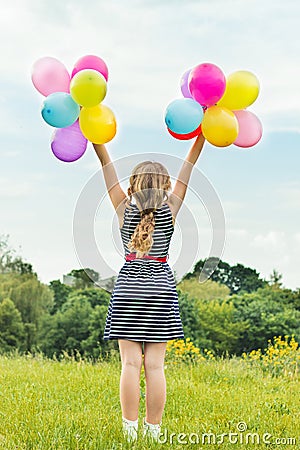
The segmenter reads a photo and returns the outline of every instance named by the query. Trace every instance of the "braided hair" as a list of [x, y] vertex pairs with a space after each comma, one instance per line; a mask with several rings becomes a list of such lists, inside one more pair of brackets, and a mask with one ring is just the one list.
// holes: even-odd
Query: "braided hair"
[[133, 170], [129, 180], [130, 185], [127, 191], [129, 198], [127, 202], [128, 208], [133, 196], [141, 213], [141, 219], [136, 227], [127, 246], [131, 252], [136, 252], [138, 258], [142, 257], [149, 252], [153, 244], [153, 239], [152, 235], [155, 227], [155, 218], [154, 213], [156, 209], [160, 208], [163, 202], [168, 199], [168, 192], [171, 188], [171, 182], [169, 174], [166, 168], [160, 162], [145, 161], [138, 164]]

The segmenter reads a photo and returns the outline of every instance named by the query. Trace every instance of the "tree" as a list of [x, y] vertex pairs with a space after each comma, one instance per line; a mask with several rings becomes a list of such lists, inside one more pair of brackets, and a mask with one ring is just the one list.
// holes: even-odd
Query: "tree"
[[202, 349], [206, 348], [214, 351], [216, 354], [221, 355], [226, 353], [233, 354], [237, 352], [239, 342], [248, 326], [247, 321], [236, 320], [235, 315], [235, 309], [233, 303], [229, 302], [223, 298], [209, 298], [205, 299], [197, 298], [193, 298], [190, 294], [179, 291], [178, 297], [179, 301], [180, 314], [183, 325], [185, 337], [190, 337], [194, 344]]
[[294, 334], [297, 341], [300, 337], [300, 311], [296, 310], [290, 303], [290, 299], [287, 294], [286, 289], [282, 290], [276, 286], [267, 286], [264, 288], [259, 288], [256, 292], [248, 293], [244, 293], [232, 296], [231, 299], [235, 307], [236, 313], [236, 320], [248, 322], [249, 326], [245, 331], [239, 343], [239, 352], [248, 352], [254, 349], [263, 348], [267, 346], [268, 340], [276, 336], [290, 335]]
[[118, 349], [115, 343], [104, 341], [103, 336], [105, 321], [110, 295], [101, 289], [97, 288], [88, 288], [78, 290], [72, 289], [67, 298], [58, 310], [54, 314], [44, 315], [38, 337], [39, 347], [49, 358], [56, 354], [60, 354], [63, 350], [70, 351], [78, 350], [83, 355], [95, 358], [100, 355], [105, 355], [105, 352], [112, 348]]
[[50, 311], [53, 307], [53, 293], [48, 286], [40, 282], [34, 274], [27, 274], [7, 273], [0, 276], [0, 298], [9, 297], [20, 312], [24, 326], [25, 339], [23, 343], [22, 350], [30, 351], [35, 344], [37, 344], [37, 334], [40, 324], [42, 316]]
[[51, 315], [57, 312], [67, 300], [67, 299], [69, 295], [72, 291], [72, 287], [62, 283], [61, 282], [60, 280], [52, 280], [54, 281], [50, 281], [49, 286], [52, 291], [53, 291], [54, 299], [53, 307], [51, 311]]
[[107, 307], [109, 303], [110, 295], [105, 290], [97, 288], [85, 288], [87, 289], [83, 289], [73, 290], [69, 295], [68, 300], [71, 301], [75, 297], [76, 297], [80, 296], [83, 302], [89, 302], [90, 305], [94, 308], [98, 305], [103, 305]]
[[284, 291], [289, 291], [288, 299], [290, 306], [300, 311], [300, 288], [299, 288], [294, 291], [290, 291], [291, 290], [284, 289]]
[[66, 301], [60, 310], [53, 316], [44, 317], [42, 326], [39, 333], [39, 348], [50, 357], [52, 357], [54, 353], [61, 353], [62, 350], [73, 351], [78, 350], [83, 356], [84, 350], [81, 343], [89, 337], [89, 324], [93, 309], [88, 301], [81, 295], [74, 295]]
[[8, 243], [9, 236], [7, 235], [0, 235], [0, 272], [3, 273], [7, 272], [7, 268], [8, 266], [11, 262], [13, 260], [14, 250], [11, 249]]
[[9, 242], [9, 235], [0, 235], [0, 273], [5, 273], [14, 272], [22, 274], [29, 273], [33, 274], [32, 265], [24, 262], [20, 256], [15, 256], [16, 251], [10, 247]]
[[82, 348], [85, 355], [93, 358], [97, 358], [100, 356], [105, 357], [107, 352], [108, 352], [112, 349], [118, 350], [118, 344], [116, 340], [109, 340], [105, 341], [103, 337], [104, 330], [107, 311], [107, 306], [101, 305], [96, 305], [90, 317], [89, 325], [88, 327], [89, 331], [89, 335], [87, 339], [82, 342]]
[[[181, 322], [182, 320], [183, 329], [185, 337], [190, 337], [193, 343], [196, 339], [199, 344], [199, 332], [202, 332], [199, 328], [199, 318], [195, 300], [186, 292], [182, 291], [178, 288], [178, 299], [180, 314]], [[204, 338], [204, 334], [200, 337]], [[201, 342], [203, 343], [203, 339]]]
[[65, 349], [67, 332], [64, 328], [63, 315], [59, 310], [54, 315], [46, 314], [42, 317], [41, 321], [41, 325], [38, 334], [38, 342], [37, 346], [38, 350], [43, 352], [47, 357], [51, 358], [55, 355], [58, 355]]
[[199, 341], [201, 344], [201, 334], [205, 336], [206, 346], [215, 351], [216, 354], [220, 355], [225, 355], [228, 353], [229, 355], [238, 354], [239, 342], [249, 327], [247, 320], [236, 320], [235, 309], [233, 302], [229, 301], [216, 299], [209, 301], [198, 301], [197, 307], [198, 311], [198, 324], [200, 332]]
[[274, 268], [271, 274], [270, 273], [270, 277], [269, 284], [271, 285], [275, 285], [279, 287], [283, 286], [282, 285], [282, 274], [281, 274], [275, 269]]
[[204, 270], [205, 260], [199, 260], [195, 265], [193, 271], [186, 274], [182, 280], [194, 278], [199, 278], [201, 272], [213, 281], [226, 285], [230, 290], [231, 294], [237, 293], [241, 291], [250, 292], [254, 291], [261, 287], [265, 286], [267, 283], [265, 280], [261, 279], [259, 273], [255, 270], [238, 263], [237, 265], [231, 266], [227, 263], [222, 261], [215, 257], [212, 257], [207, 260], [207, 266]]
[[99, 273], [93, 270], [94, 269], [85, 268], [83, 269], [75, 269], [68, 273], [67, 275], [72, 276], [76, 278], [75, 287], [75, 288], [80, 289], [89, 287], [93, 286], [95, 282], [99, 281]]
[[180, 291], [188, 293], [192, 297], [197, 299], [210, 300], [217, 298], [221, 298], [224, 299], [228, 297], [230, 293], [230, 289], [225, 285], [208, 279], [206, 282], [202, 283], [199, 282], [198, 278], [193, 277], [193, 278], [183, 280], [177, 285], [177, 289], [180, 289]]
[[22, 321], [21, 314], [15, 306], [11, 299], [5, 298], [0, 304], [0, 350], [5, 352], [13, 349], [18, 347], [22, 342], [24, 335], [24, 326]]
[[112, 276], [106, 279], [97, 280], [99, 281], [95, 284], [107, 293], [112, 293], [116, 282], [117, 276]]
[[70, 351], [78, 350], [83, 355], [94, 357], [104, 354], [107, 349], [111, 348], [111, 344], [105, 342], [102, 338], [105, 322], [105, 318], [110, 297], [104, 290], [97, 288], [76, 289], [67, 287], [66, 291], [58, 279], [50, 283], [60, 303], [60, 307], [55, 312], [51, 311], [47, 314], [43, 316], [38, 333], [38, 348], [42, 351], [49, 357], [53, 357], [54, 354], [59, 355], [63, 350]]

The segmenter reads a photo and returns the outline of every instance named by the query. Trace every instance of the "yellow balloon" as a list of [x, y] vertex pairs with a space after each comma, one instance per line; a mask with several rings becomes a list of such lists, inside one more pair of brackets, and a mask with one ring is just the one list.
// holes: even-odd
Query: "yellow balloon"
[[235, 110], [244, 109], [251, 105], [257, 99], [260, 89], [259, 82], [256, 76], [252, 73], [248, 71], [238, 71], [229, 75], [226, 81], [226, 88], [223, 96], [217, 103], [218, 106], [223, 106], [231, 110]]
[[79, 122], [80, 128], [84, 136], [90, 141], [97, 144], [103, 144], [110, 141], [115, 136], [116, 132], [116, 122], [114, 114], [111, 109], [106, 106], [100, 104], [90, 108], [82, 107], [79, 117]]
[[104, 76], [95, 70], [90, 69], [86, 69], [80, 71], [75, 74], [70, 83], [70, 93], [74, 101], [80, 105], [86, 107], [91, 107], [95, 106], [101, 102], [104, 98], [106, 94], [107, 90], [107, 84]]
[[233, 143], [236, 139], [238, 135], [239, 126], [238, 125], [238, 121], [234, 113], [225, 107], [213, 106], [206, 110], [201, 126], [203, 135], [207, 141], [216, 146], [220, 147], [224, 147], [229, 145]]

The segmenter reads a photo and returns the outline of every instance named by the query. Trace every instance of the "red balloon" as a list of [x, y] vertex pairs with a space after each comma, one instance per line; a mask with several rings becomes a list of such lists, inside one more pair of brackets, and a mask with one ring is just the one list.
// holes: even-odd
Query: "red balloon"
[[181, 134], [175, 133], [168, 128], [167, 129], [170, 134], [175, 138], [181, 140], [188, 140], [193, 138], [201, 134], [202, 130], [201, 129], [201, 123], [198, 128], [192, 132], [190, 133], [185, 134]]

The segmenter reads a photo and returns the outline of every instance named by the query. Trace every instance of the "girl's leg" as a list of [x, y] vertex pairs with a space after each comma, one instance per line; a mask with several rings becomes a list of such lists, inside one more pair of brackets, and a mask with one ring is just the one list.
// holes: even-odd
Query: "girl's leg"
[[120, 380], [120, 398], [122, 413], [123, 417], [131, 421], [137, 420], [140, 397], [140, 375], [142, 364], [142, 342], [141, 342], [120, 339], [118, 340], [122, 364], [122, 368]]
[[166, 400], [166, 381], [164, 371], [164, 361], [167, 342], [156, 343], [146, 342], [144, 344], [144, 364], [146, 383], [146, 421], [151, 424], [159, 424], [161, 421]]

